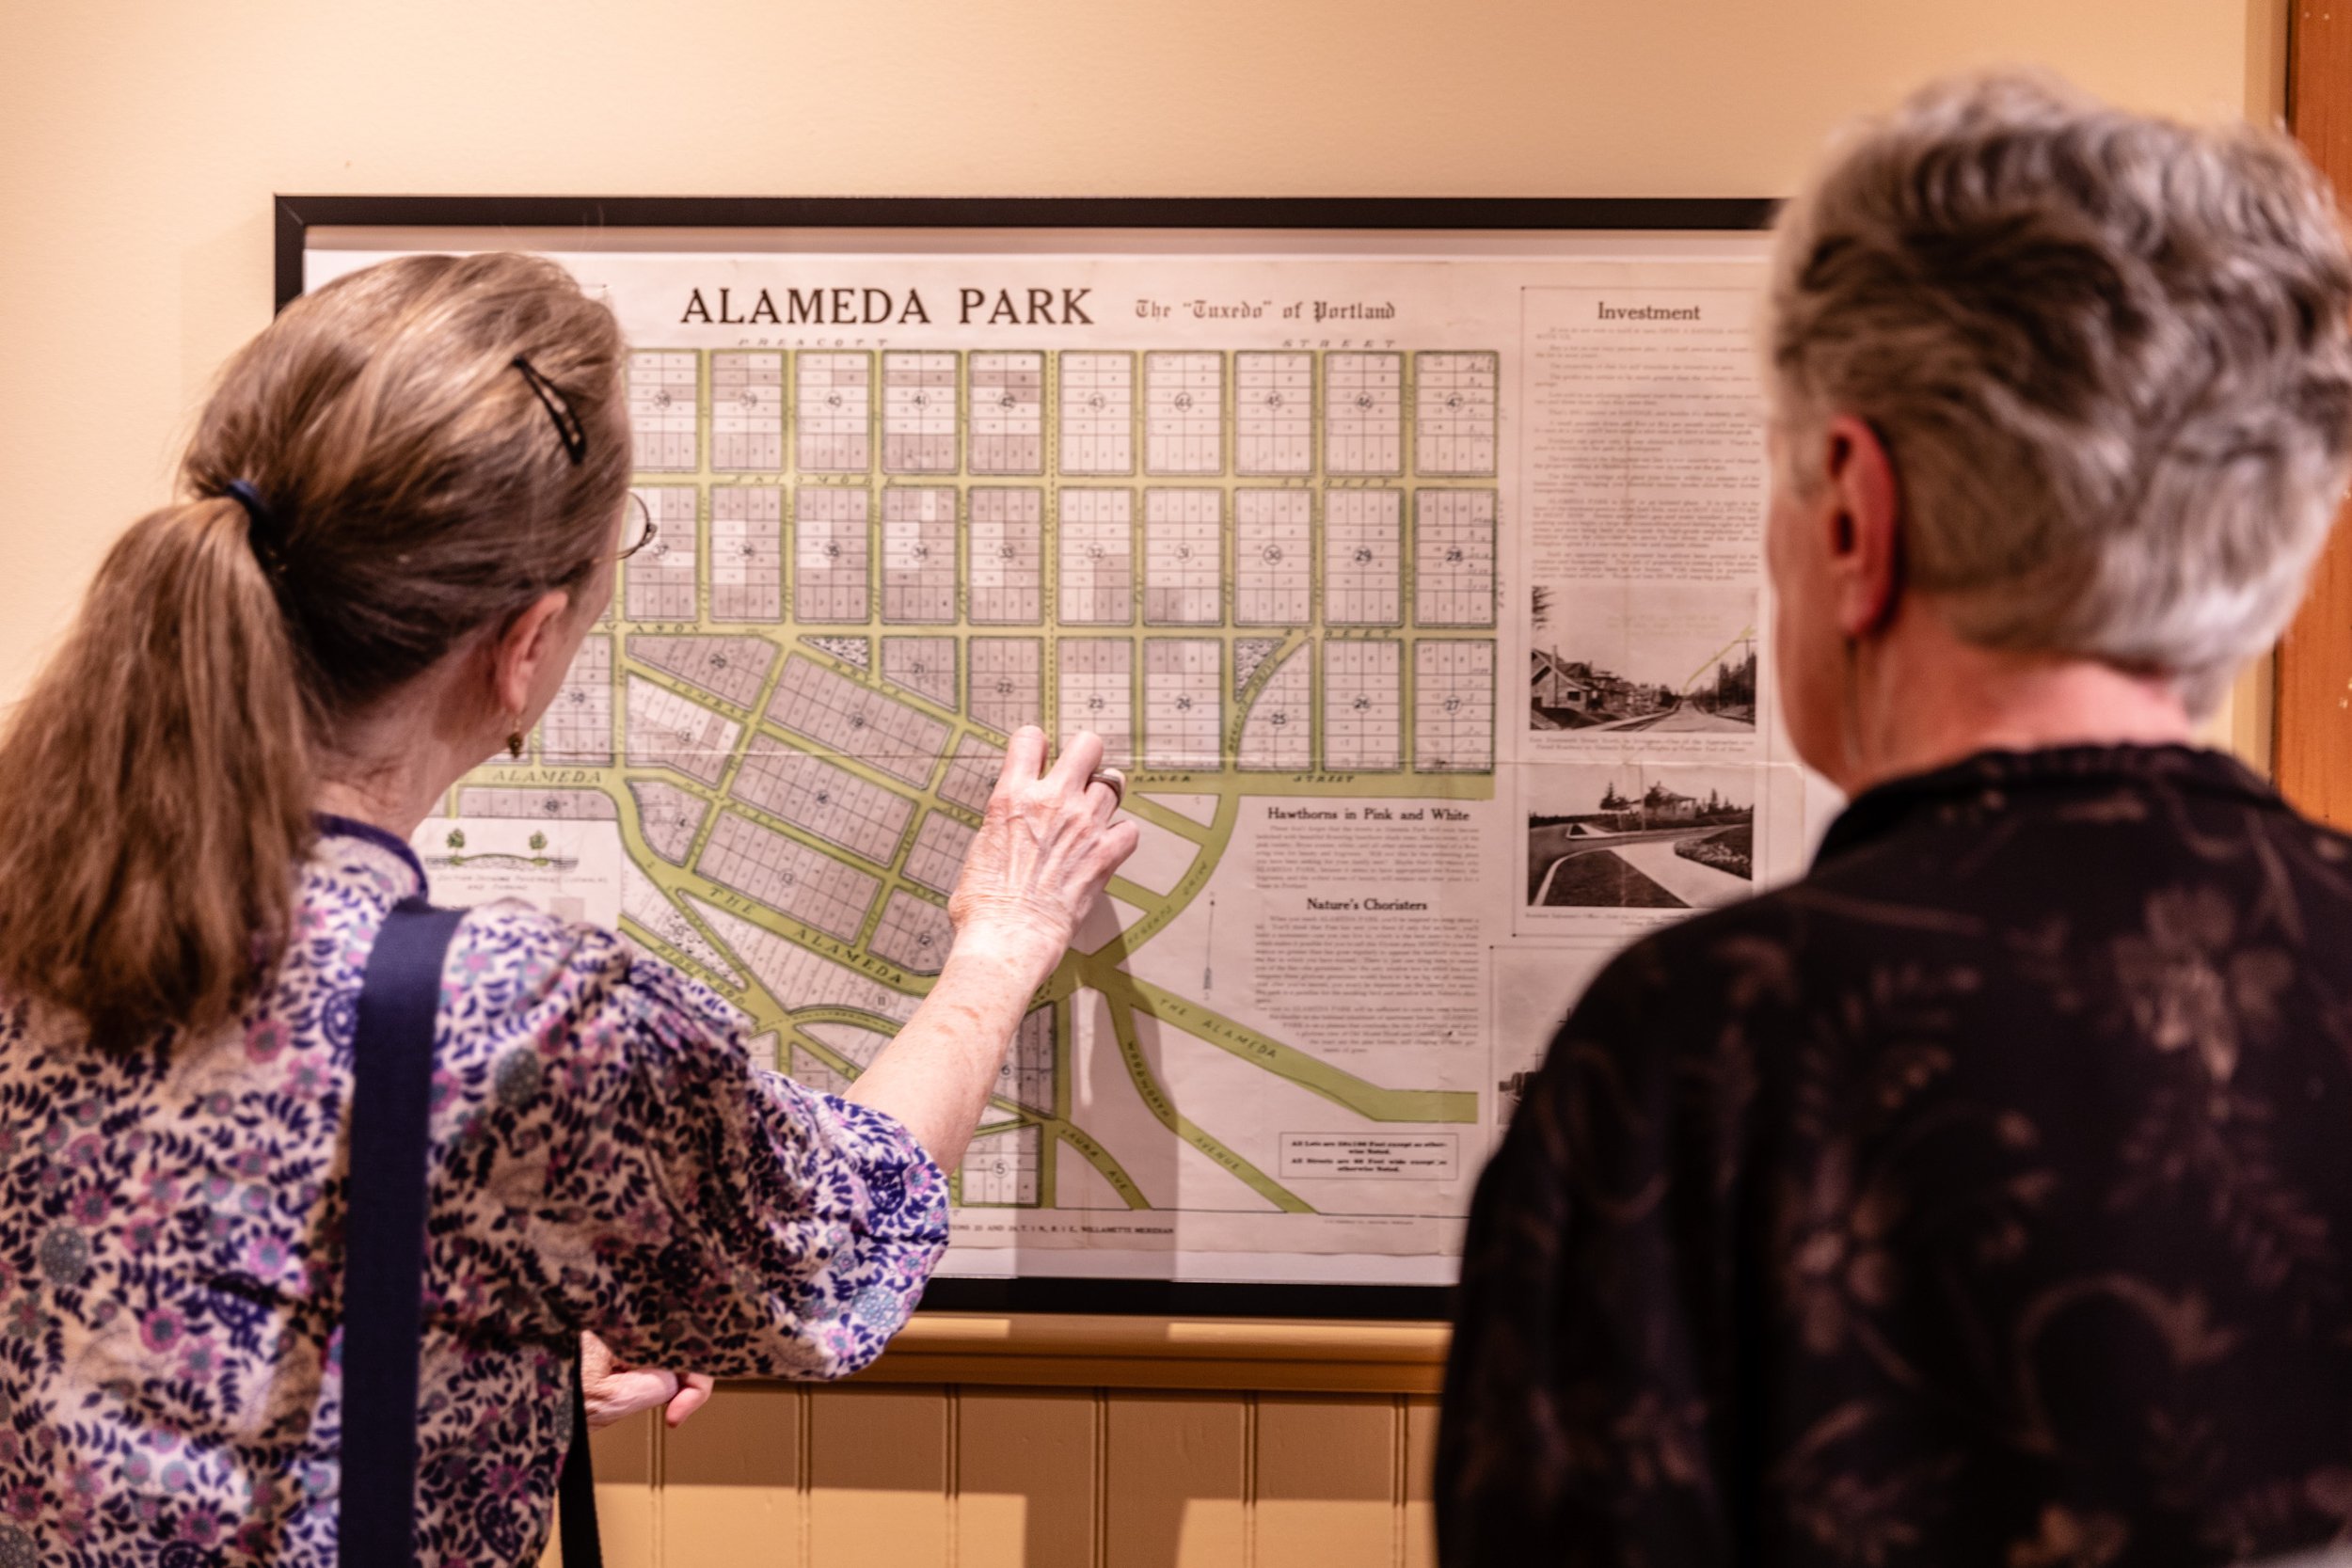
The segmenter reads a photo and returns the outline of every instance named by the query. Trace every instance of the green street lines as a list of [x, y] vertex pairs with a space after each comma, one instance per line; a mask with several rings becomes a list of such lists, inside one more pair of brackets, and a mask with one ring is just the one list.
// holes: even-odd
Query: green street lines
[[1142, 1050], [1131, 1006], [1114, 998], [1109, 1007], [1113, 1031], [1135, 1088], [1148, 1109], [1167, 1128], [1286, 1213], [1314, 1213], [1313, 1208], [1178, 1112], [1153, 1076]]
[[1084, 983], [1101, 991], [1115, 1008], [1134, 1007], [1334, 1102], [1373, 1122], [1476, 1123], [1478, 1096], [1470, 1091], [1393, 1089], [1377, 1086], [1311, 1055], [1263, 1035], [1120, 970], [1085, 970]]

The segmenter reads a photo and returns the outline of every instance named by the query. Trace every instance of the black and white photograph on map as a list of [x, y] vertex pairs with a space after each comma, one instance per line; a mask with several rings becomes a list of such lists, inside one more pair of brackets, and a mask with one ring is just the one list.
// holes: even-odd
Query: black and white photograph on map
[[1530, 589], [1529, 724], [1533, 732], [1570, 732], [1593, 736], [1704, 735], [1754, 737], [1757, 713], [1758, 594], [1753, 584], [1537, 581]]
[[1580, 945], [1502, 945], [1491, 953], [1492, 1017], [1491, 1037], [1495, 1097], [1491, 1121], [1499, 1128], [1508, 1125], [1558, 1031], [1590, 983], [1620, 948], [1615, 942], [1599, 944], [1589, 942]]
[[1527, 770], [1527, 907], [1531, 909], [1672, 910], [1717, 907], [1746, 896], [1754, 891], [1756, 769], [1736, 767], [1556, 764]]

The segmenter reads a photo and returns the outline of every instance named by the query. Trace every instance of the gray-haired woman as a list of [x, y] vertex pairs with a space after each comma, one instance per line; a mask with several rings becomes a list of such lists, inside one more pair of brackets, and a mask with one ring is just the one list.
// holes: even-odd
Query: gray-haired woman
[[[103, 564], [74, 631], [0, 739], [10, 806], [0, 817], [0, 1565], [329, 1563], [347, 1508], [388, 1477], [342, 1473], [342, 1438], [369, 1411], [344, 1405], [354, 1042], [372, 951], [396, 908], [425, 891], [406, 838], [461, 774], [537, 721], [611, 594], [623, 538], [629, 442], [618, 325], [550, 261], [501, 256], [408, 258], [358, 272], [296, 302], [228, 367], [184, 463], [189, 497], [134, 524]], [[390, 1418], [417, 1437], [416, 1561], [463, 1565], [535, 1560], [572, 1424], [565, 1383], [585, 1331], [629, 1363], [698, 1374], [837, 1377], [867, 1362], [906, 1319], [946, 1242], [945, 1168], [959, 1163], [1027, 1002], [1136, 836], [1086, 735], [1048, 768], [1041, 732], [1017, 733], [950, 907], [957, 941], [927, 1000], [842, 1100], [754, 1067], [720, 998], [611, 934], [504, 902], [467, 913], [447, 954], [421, 1130], [425, 1246], [421, 1399]], [[619, 1383], [623, 1399], [660, 1399], [678, 1386], [667, 1372]]]
[[2238, 666], [2282, 629], [2343, 487], [2352, 411], [2352, 267], [2323, 189], [2288, 143], [2252, 131], [2202, 132], [2106, 109], [2051, 87], [2005, 78], [1933, 88], [1844, 148], [1783, 220], [1771, 305], [1773, 497], [1767, 529], [1779, 687], [1798, 752], [1854, 797], [1801, 883], [1644, 940], [1601, 975], [1564, 1026], [1478, 1193], [1438, 1452], [1441, 1554], [1447, 1564], [1968, 1563], [2015, 1568], [2223, 1561], [2352, 1536], [2352, 842], [2305, 821], [2241, 767], [2186, 743]]

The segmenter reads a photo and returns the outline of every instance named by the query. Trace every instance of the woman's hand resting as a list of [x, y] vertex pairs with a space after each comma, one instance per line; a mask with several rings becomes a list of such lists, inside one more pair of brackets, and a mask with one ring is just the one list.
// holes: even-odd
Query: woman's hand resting
[[1091, 732], [1079, 732], [1051, 768], [1046, 768], [1047, 739], [1042, 730], [1026, 725], [1012, 735], [1003, 768], [949, 906], [960, 946], [977, 947], [1028, 963], [1039, 982], [1056, 966], [1115, 869], [1136, 849], [1140, 831], [1134, 821], [1114, 821], [1120, 793], [1105, 784], [1089, 782], [1104, 754], [1103, 741]]
[[581, 1334], [581, 1382], [589, 1426], [599, 1429], [643, 1410], [666, 1405], [666, 1424], [675, 1428], [709, 1399], [713, 1388], [712, 1379], [703, 1374], [678, 1374], [661, 1370], [630, 1368], [619, 1362], [606, 1345], [593, 1334]]

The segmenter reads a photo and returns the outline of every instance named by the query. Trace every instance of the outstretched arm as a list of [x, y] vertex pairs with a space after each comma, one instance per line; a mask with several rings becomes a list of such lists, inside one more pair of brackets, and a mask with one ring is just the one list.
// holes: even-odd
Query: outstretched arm
[[1103, 742], [1082, 731], [1049, 769], [1043, 731], [1025, 726], [1011, 737], [1007, 759], [949, 907], [957, 934], [949, 959], [923, 1005], [856, 1082], [846, 1098], [896, 1117], [945, 1170], [960, 1164], [1031, 996], [1059, 962], [1074, 932], [1118, 865], [1135, 849], [1140, 832], [1132, 821], [1113, 821], [1119, 792], [1090, 779], [1103, 758]]

